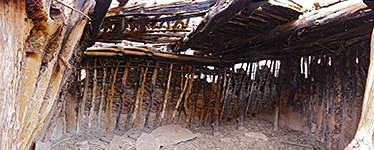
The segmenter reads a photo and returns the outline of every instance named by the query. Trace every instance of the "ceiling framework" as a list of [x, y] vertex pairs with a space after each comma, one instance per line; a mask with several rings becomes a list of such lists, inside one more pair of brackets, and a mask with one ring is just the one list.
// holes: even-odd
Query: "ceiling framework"
[[[289, 3], [282, 1], [233, 0], [229, 1], [223, 0], [207, 0], [203, 1], [185, 1], [149, 6], [145, 4], [139, 4], [114, 8], [108, 11], [98, 36], [98, 42], [115, 43], [123, 43], [127, 46], [134, 46], [130, 42], [138, 42], [152, 45], [145, 48], [158, 51], [160, 47], [178, 53], [190, 49], [198, 51], [197, 55], [228, 60], [233, 59], [237, 61], [256, 61], [264, 59], [281, 59], [287, 57], [294, 57], [338, 53], [342, 48], [370, 37], [371, 28], [374, 24], [373, 18], [374, 14], [363, 2], [351, 0], [345, 1], [335, 1], [312, 10], [305, 10], [295, 2]], [[190, 18], [203, 17], [201, 23], [192, 31]]]
[[204, 16], [209, 10], [209, 8], [216, 2], [213, 0], [206, 0], [204, 1], [199, 1], [193, 2], [187, 1], [173, 2], [175, 3], [148, 6], [144, 3], [140, 4], [119, 7], [110, 9], [106, 16], [100, 31], [97, 41], [101, 42], [116, 43], [120, 43], [124, 40], [136, 42], [165, 45], [174, 44], [180, 40], [190, 31], [189, 26], [191, 18], [200, 17]]
[[[173, 51], [183, 51], [189, 48], [200, 51], [202, 55], [221, 57], [228, 59], [239, 58], [247, 58], [256, 57], [262, 59], [282, 58], [287, 57], [297, 56], [316, 55], [332, 53], [337, 53], [343, 47], [362, 40], [370, 38], [371, 29], [374, 24], [373, 19], [374, 14], [362, 1], [345, 1], [332, 4], [330, 6], [309, 12], [303, 13], [299, 10], [291, 7], [283, 6], [278, 6], [267, 3], [256, 9], [253, 13], [247, 7], [240, 11], [232, 10], [237, 12], [230, 20], [222, 24], [202, 24], [175, 47]], [[209, 22], [211, 17], [207, 16], [205, 22]]]

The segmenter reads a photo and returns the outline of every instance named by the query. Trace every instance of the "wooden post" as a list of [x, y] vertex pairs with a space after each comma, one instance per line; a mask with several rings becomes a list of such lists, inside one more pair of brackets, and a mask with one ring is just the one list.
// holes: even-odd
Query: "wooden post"
[[[226, 81], [224, 87], [226, 88], [226, 90], [224, 96], [222, 96], [221, 101], [223, 100], [222, 108], [220, 116], [220, 122], [222, 122], [222, 120], [224, 112], [227, 99], [227, 98], [229, 91], [230, 87], [229, 89], [229, 83], [231, 83], [231, 81], [233, 78], [233, 71], [231, 71], [229, 79], [226, 84]], [[225, 82], [227, 77], [226, 76], [227, 76], [225, 72], [225, 79], [224, 78]]]
[[214, 118], [213, 128], [214, 132], [218, 132], [219, 116], [219, 108], [220, 98], [220, 94], [221, 78], [221, 70], [219, 67], [218, 71], [219, 70], [217, 81], [216, 88], [216, 94], [215, 103], [214, 116], [213, 120]]
[[127, 116], [124, 129], [126, 132], [129, 128], [129, 125], [131, 120], [132, 114], [134, 111], [135, 107], [135, 103], [138, 93], [138, 91], [140, 83], [139, 78], [140, 80], [139, 74], [142, 74], [143, 73], [143, 69], [141, 68], [142, 69], [138, 69], [138, 70], [134, 76], [135, 76], [135, 81], [133, 89], [133, 96], [131, 100], [130, 107], [128, 110]]
[[204, 125], [207, 125], [208, 121], [208, 119], [210, 116], [210, 108], [213, 95], [214, 89], [216, 72], [214, 71], [213, 75], [213, 79], [211, 85], [211, 89], [209, 95], [208, 106], [206, 107], [207, 111], [207, 113], [205, 119]]
[[162, 82], [165, 84], [162, 84], [162, 90], [161, 99], [163, 99], [163, 100], [159, 105], [159, 109], [157, 111], [154, 122], [153, 127], [154, 129], [158, 127], [159, 122], [160, 122], [160, 127], [162, 124], [163, 123], [158, 120], [160, 120], [160, 115], [162, 111], [163, 107], [163, 103], [165, 102], [165, 98], [167, 90], [168, 90], [167, 88], [167, 84], [168, 76], [164, 75], [163, 76]]
[[362, 107], [361, 119], [360, 120], [357, 131], [354, 138], [351, 142], [346, 148], [346, 150], [361, 149], [374, 149], [373, 145], [372, 144], [372, 137], [374, 130], [374, 76], [374, 36], [373, 32], [371, 37], [370, 54], [370, 62], [366, 84], [365, 92]]
[[[137, 117], [137, 114], [138, 112], [140, 117], [142, 100], [142, 95], [144, 90], [144, 86], [145, 82], [148, 69], [149, 63], [148, 61], [146, 68], [142, 77], [143, 77], [141, 81], [142, 81], [140, 89], [139, 88], [135, 104], [134, 112], [132, 120], [131, 127], [133, 127]], [[143, 70], [143, 68], [141, 69]], [[143, 73], [143, 71], [141, 72]]]
[[188, 99], [192, 90], [193, 86], [194, 77], [195, 75], [196, 68], [195, 66], [192, 70], [192, 75], [191, 73], [190, 77], [187, 90], [184, 100], [184, 110], [186, 117], [187, 125], [190, 123], [188, 122], [190, 119], [191, 115], [188, 108]]
[[190, 126], [192, 127], [194, 122], [196, 111], [197, 104], [199, 92], [200, 86], [201, 71], [201, 69], [197, 78], [197, 81], [195, 89], [195, 99], [194, 103], [193, 112], [191, 119], [191, 124]]
[[148, 122], [150, 113], [151, 113], [153, 103], [154, 95], [154, 89], [156, 81], [158, 68], [159, 66], [159, 62], [156, 62], [156, 67], [154, 69], [151, 82], [151, 88], [150, 97], [150, 101], [148, 106], [148, 110], [146, 116], [144, 126], [144, 128], [148, 127]]
[[203, 108], [206, 108], [206, 88], [207, 84], [206, 86], [207, 80], [206, 82], [207, 77], [207, 73], [204, 73], [203, 84], [203, 100], [204, 104], [202, 108], [201, 107], [199, 122], [199, 126], [202, 126], [204, 114], [204, 110], [206, 110]]
[[150, 61], [148, 61], [147, 64], [143, 78], [141, 88], [140, 99], [138, 113], [139, 115], [137, 117], [137, 124], [139, 124], [141, 116], [142, 108], [143, 104], [144, 88], [146, 80], [149, 67]]
[[126, 83], [128, 75], [128, 69], [130, 66], [130, 61], [127, 61], [126, 63], [126, 67], [124, 71], [124, 73], [122, 79], [121, 93], [120, 100], [121, 98], [120, 105], [120, 106], [116, 120], [115, 129], [116, 130], [120, 129], [119, 128], [119, 123], [121, 115], [123, 111], [123, 107], [125, 99], [125, 93]]
[[[90, 132], [91, 127], [92, 123], [92, 121], [94, 113], [95, 106], [96, 100], [95, 102], [96, 98], [97, 82], [97, 70], [98, 69], [94, 68], [94, 72], [93, 83], [92, 95], [91, 106], [90, 112], [88, 125], [87, 132]], [[96, 61], [97, 61], [95, 57], [94, 62], [94, 67], [96, 67]]]
[[[239, 128], [238, 129], [242, 130], [244, 125], [244, 112], [246, 108], [244, 104], [246, 103], [245, 102], [245, 97], [244, 99], [244, 100], [243, 100], [241, 95], [245, 94], [242, 92], [243, 83], [246, 83], [247, 79], [247, 78], [246, 74], [248, 69], [249, 69], [249, 63], [247, 63], [247, 66], [245, 70], [243, 71], [245, 72], [241, 72], [241, 81], [239, 86], [238, 105], [239, 106], [238, 113], [239, 113], [238, 116], [237, 121], [238, 119], [238, 124]], [[244, 101], [244, 103], [242, 102]]]
[[106, 116], [107, 118], [106, 131], [108, 131], [110, 127], [111, 122], [112, 108], [114, 91], [115, 87], [116, 77], [117, 75], [120, 62], [121, 61], [118, 61], [117, 66], [114, 72], [111, 88], [110, 94], [108, 100], [109, 98], [109, 102], [107, 104], [107, 110], [108, 108]]
[[[175, 79], [173, 81], [173, 86], [170, 100], [170, 104], [168, 104], [172, 106], [173, 104], [176, 90], [177, 80], [177, 73], [176, 71], [173, 75], [173, 78], [171, 79]], [[166, 120], [166, 124], [168, 124], [169, 120], [170, 117], [167, 117]], [[166, 107], [169, 105], [166, 105], [165, 108], [166, 111]], [[160, 126], [162, 122], [162, 121], [161, 119]]]
[[252, 91], [253, 85], [252, 77], [253, 63], [249, 63], [248, 65], [250, 65], [249, 72], [248, 82], [246, 98], [246, 103], [245, 105], [244, 116], [242, 117], [246, 118], [248, 109], [248, 107], [250, 99], [251, 93], [250, 91]]
[[103, 80], [101, 90], [101, 95], [100, 102], [99, 106], [98, 119], [97, 127], [99, 127], [101, 122], [101, 118], [102, 110], [104, 103], [105, 94], [106, 80], [106, 75], [107, 77], [106, 71], [107, 73], [106, 68], [103, 68]]
[[[173, 111], [172, 115], [171, 122], [174, 123], [175, 116], [181, 102], [183, 98], [183, 96], [185, 93], [187, 89], [188, 83], [188, 78], [186, 78], [183, 89], [178, 100], [176, 105]], [[183, 77], [183, 74], [182, 75]]]
[[79, 116], [78, 115], [77, 128], [77, 133], [80, 133], [80, 129], [82, 124], [82, 122], [84, 118], [85, 105], [87, 97], [88, 88], [89, 80], [89, 72], [88, 67], [89, 63], [87, 60], [86, 65], [85, 72], [86, 74], [85, 79], [85, 83], [83, 97], [81, 102], [80, 100]]

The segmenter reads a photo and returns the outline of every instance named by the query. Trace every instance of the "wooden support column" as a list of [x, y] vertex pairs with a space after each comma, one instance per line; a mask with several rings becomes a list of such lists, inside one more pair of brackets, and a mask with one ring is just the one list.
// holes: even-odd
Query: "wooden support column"
[[156, 64], [153, 73], [151, 83], [150, 101], [148, 106], [148, 110], [146, 116], [144, 126], [144, 128], [147, 128], [148, 126], [149, 115], [150, 115], [152, 108], [154, 96], [154, 89], [156, 81], [158, 68], [159, 66], [159, 62], [156, 62]]
[[139, 81], [140, 79], [139, 74], [142, 74], [143, 73], [143, 69], [142, 68], [138, 69], [138, 70], [134, 76], [135, 76], [135, 81], [133, 89], [133, 96], [131, 100], [130, 107], [128, 110], [127, 116], [124, 129], [126, 132], [129, 128], [129, 127], [131, 119], [133, 113], [135, 108], [135, 104], [137, 97], [139, 89], [140, 81]]
[[[172, 93], [171, 94], [170, 102], [169, 106], [170, 104], [171, 106], [172, 107], [174, 100], [176, 90], [177, 80], [177, 75], [178, 73], [176, 72], [174, 73], [172, 78], [168, 77], [171, 79], [175, 79], [173, 81]], [[166, 124], [168, 124], [169, 120], [170, 117], [167, 117], [166, 120]], [[165, 108], [163, 110], [165, 109], [166, 111], [166, 106], [167, 108], [168, 104], [166, 104]], [[161, 124], [163, 122], [160, 122], [160, 126]], [[172, 67], [171, 65], [171, 69], [172, 71]]]
[[198, 75], [197, 76], [197, 82], [195, 86], [195, 97], [193, 110], [192, 115], [190, 123], [191, 121], [191, 123], [190, 127], [193, 127], [194, 121], [195, 119], [196, 109], [198, 101], [199, 91], [200, 87], [201, 73], [202, 75], [201, 70], [200, 68], [200, 71]]
[[203, 83], [204, 81], [203, 86], [203, 102], [204, 104], [202, 108], [201, 107], [199, 122], [199, 126], [202, 126], [204, 114], [204, 111], [207, 106], [206, 105], [206, 95], [207, 79], [207, 73], [204, 73], [204, 76]]
[[171, 122], [174, 123], [174, 120], [176, 116], [177, 111], [180, 105], [184, 95], [186, 92], [188, 85], [188, 76], [185, 80], [185, 81], [182, 92], [181, 93], [176, 105], [173, 111], [172, 115]]
[[245, 99], [246, 99], [245, 95], [244, 98], [242, 95], [244, 94], [242, 88], [244, 88], [243, 84], [246, 84], [247, 78], [247, 74], [246, 76], [247, 71], [249, 68], [249, 63], [247, 63], [247, 66], [244, 72], [240, 72], [241, 74], [241, 81], [239, 87], [238, 104], [239, 108], [237, 113], [239, 113], [238, 116], [237, 120], [238, 122], [238, 128], [239, 130], [243, 130], [244, 128], [244, 112], [246, 108], [244, 104], [246, 104]]
[[[230, 87], [229, 89], [229, 85], [231, 82], [232, 79], [233, 81], [233, 71], [231, 71], [229, 79], [226, 84], [226, 80], [227, 76], [225, 71], [225, 80], [224, 78], [225, 82], [224, 80], [225, 83], [224, 87], [226, 87], [226, 90], [224, 96], [222, 96], [221, 101], [223, 101], [221, 112], [220, 117], [220, 122], [222, 122], [223, 114], [224, 114], [225, 106], [228, 96], [229, 91]], [[233, 66], [232, 68], [234, 69]]]
[[219, 118], [219, 110], [220, 98], [221, 92], [220, 94], [221, 78], [221, 69], [219, 68], [217, 81], [216, 88], [216, 94], [214, 110], [213, 127], [214, 132], [218, 132]]
[[191, 74], [189, 79], [187, 91], [184, 98], [184, 103], [183, 105], [187, 123], [186, 123], [188, 126], [189, 122], [191, 116], [191, 112], [189, 112], [188, 105], [188, 99], [191, 93], [193, 87], [193, 83], [196, 70], [196, 68], [195, 66], [192, 70], [192, 74]]
[[[144, 88], [146, 77], [148, 70], [149, 62], [148, 62], [144, 72], [140, 89], [138, 91], [137, 97], [136, 99], [134, 113], [133, 115], [131, 127], [133, 127], [137, 118], [138, 118], [138, 122], [140, 118], [139, 118], [141, 114], [141, 108], [143, 97]], [[138, 112], [139, 114], [137, 117]]]
[[108, 99], [109, 99], [108, 103], [107, 104], [107, 110], [108, 108], [106, 115], [107, 118], [106, 131], [108, 131], [110, 127], [111, 121], [113, 100], [115, 86], [116, 78], [117, 75], [120, 62], [118, 60], [117, 66], [114, 72], [111, 88], [110, 94]]
[[128, 76], [128, 70], [130, 66], [130, 61], [127, 61], [126, 63], [126, 67], [124, 71], [124, 73], [122, 79], [121, 89], [121, 93], [120, 100], [121, 98], [120, 105], [120, 106], [116, 120], [115, 129], [118, 130], [119, 128], [119, 124], [121, 115], [123, 111], [123, 107], [125, 99], [125, 93], [126, 83]]
[[[91, 102], [91, 107], [89, 116], [89, 120], [88, 125], [87, 132], [91, 132], [90, 131], [92, 125], [92, 121], [94, 113], [95, 105], [96, 101], [96, 97], [97, 83], [97, 70], [98, 69], [94, 68], [93, 81], [92, 97]], [[95, 68], [96, 66], [96, 61], [97, 61], [95, 57], [94, 62], [94, 66]]]
[[168, 76], [164, 75], [162, 81], [165, 84], [162, 84], [162, 92], [161, 97], [164, 101], [162, 101], [159, 105], [159, 109], [157, 111], [154, 122], [153, 127], [154, 129], [158, 127], [160, 125], [161, 127], [162, 123], [161, 121], [159, 125], [160, 115], [161, 113], [163, 108], [163, 104], [165, 101], [165, 98], [167, 90]]
[[346, 150], [361, 149], [374, 149], [373, 145], [372, 144], [372, 137], [374, 130], [374, 76], [374, 35], [373, 32], [371, 37], [370, 54], [370, 64], [366, 84], [365, 92], [364, 97], [360, 122], [356, 133], [354, 138], [349, 145], [345, 148]]
[[80, 102], [80, 106], [78, 112], [79, 112], [77, 124], [77, 133], [80, 133], [81, 126], [84, 119], [85, 104], [87, 99], [88, 86], [89, 82], [89, 71], [88, 66], [89, 64], [87, 60], [86, 64], [85, 73], [85, 83], [83, 97], [81, 101]]
[[208, 124], [208, 120], [210, 116], [210, 109], [213, 95], [214, 91], [215, 80], [216, 76], [215, 78], [216, 74], [216, 71], [214, 71], [212, 79], [213, 79], [211, 85], [210, 94], [209, 92], [208, 106], [206, 107], [206, 111], [207, 113], [205, 119], [204, 125], [207, 125]]
[[143, 106], [143, 101], [145, 88], [145, 84], [147, 77], [147, 75], [149, 68], [150, 61], [148, 61], [147, 64], [144, 74], [141, 87], [140, 99], [138, 113], [139, 115], [137, 117], [137, 124], [139, 124], [141, 119], [142, 108]]
[[101, 119], [102, 110], [104, 103], [105, 94], [106, 80], [106, 76], [107, 76], [106, 72], [107, 72], [106, 68], [103, 68], [103, 80], [101, 90], [101, 95], [99, 107], [98, 116], [98, 120], [97, 127], [100, 127]]

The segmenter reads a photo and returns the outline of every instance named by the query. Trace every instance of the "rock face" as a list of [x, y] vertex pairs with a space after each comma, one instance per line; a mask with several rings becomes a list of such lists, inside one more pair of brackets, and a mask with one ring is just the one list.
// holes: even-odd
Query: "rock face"
[[119, 136], [115, 135], [111, 141], [109, 145], [109, 150], [129, 150], [133, 147], [134, 143], [131, 139], [126, 136]]
[[150, 133], [152, 134], [142, 133], [141, 135], [137, 140], [135, 146], [136, 150], [158, 150], [161, 146], [165, 146], [172, 145], [187, 141], [196, 138], [196, 135], [194, 134], [189, 130], [181, 127], [182, 126], [176, 125], [167, 125], [158, 128], [152, 132]]
[[180, 127], [182, 126], [176, 125], [167, 125], [158, 128], [151, 133], [151, 135], [158, 139], [159, 139], [161, 146], [165, 146], [175, 144], [186, 141], [196, 138], [196, 134], [195, 136], [190, 130]]
[[143, 133], [142, 134], [136, 142], [135, 147], [138, 150], [158, 150], [160, 147], [161, 146], [159, 140], [151, 135], [152, 134]]

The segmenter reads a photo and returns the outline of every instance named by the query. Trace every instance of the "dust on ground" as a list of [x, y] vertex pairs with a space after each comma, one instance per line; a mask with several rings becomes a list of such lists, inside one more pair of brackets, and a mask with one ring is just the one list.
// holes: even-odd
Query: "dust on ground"
[[[283, 128], [279, 129], [276, 133], [273, 129], [272, 123], [266, 121], [258, 118], [247, 118], [244, 124], [244, 129], [238, 131], [237, 123], [234, 121], [223, 123], [219, 126], [219, 134], [213, 132], [212, 128], [207, 126], [198, 128], [189, 128], [196, 136], [196, 138], [176, 144], [164, 146], [159, 149], [164, 150], [207, 150], [205, 149], [214, 150], [224, 150], [228, 149], [233, 150], [246, 150], [250, 149], [257, 150], [269, 150], [273, 149], [282, 150], [295, 150], [318, 149], [324, 149], [323, 145], [314, 138], [301, 132]], [[119, 149], [135, 149], [136, 140], [139, 138], [142, 133], [146, 133], [150, 134], [154, 129], [135, 128], [128, 131], [127, 132], [115, 131], [96, 133], [71, 135], [67, 134], [57, 142], [51, 143], [51, 149], [62, 150], [76, 150], [83, 149], [96, 150], [113, 149], [114, 146]], [[113, 140], [115, 139], [121, 139], [119, 140]]]

